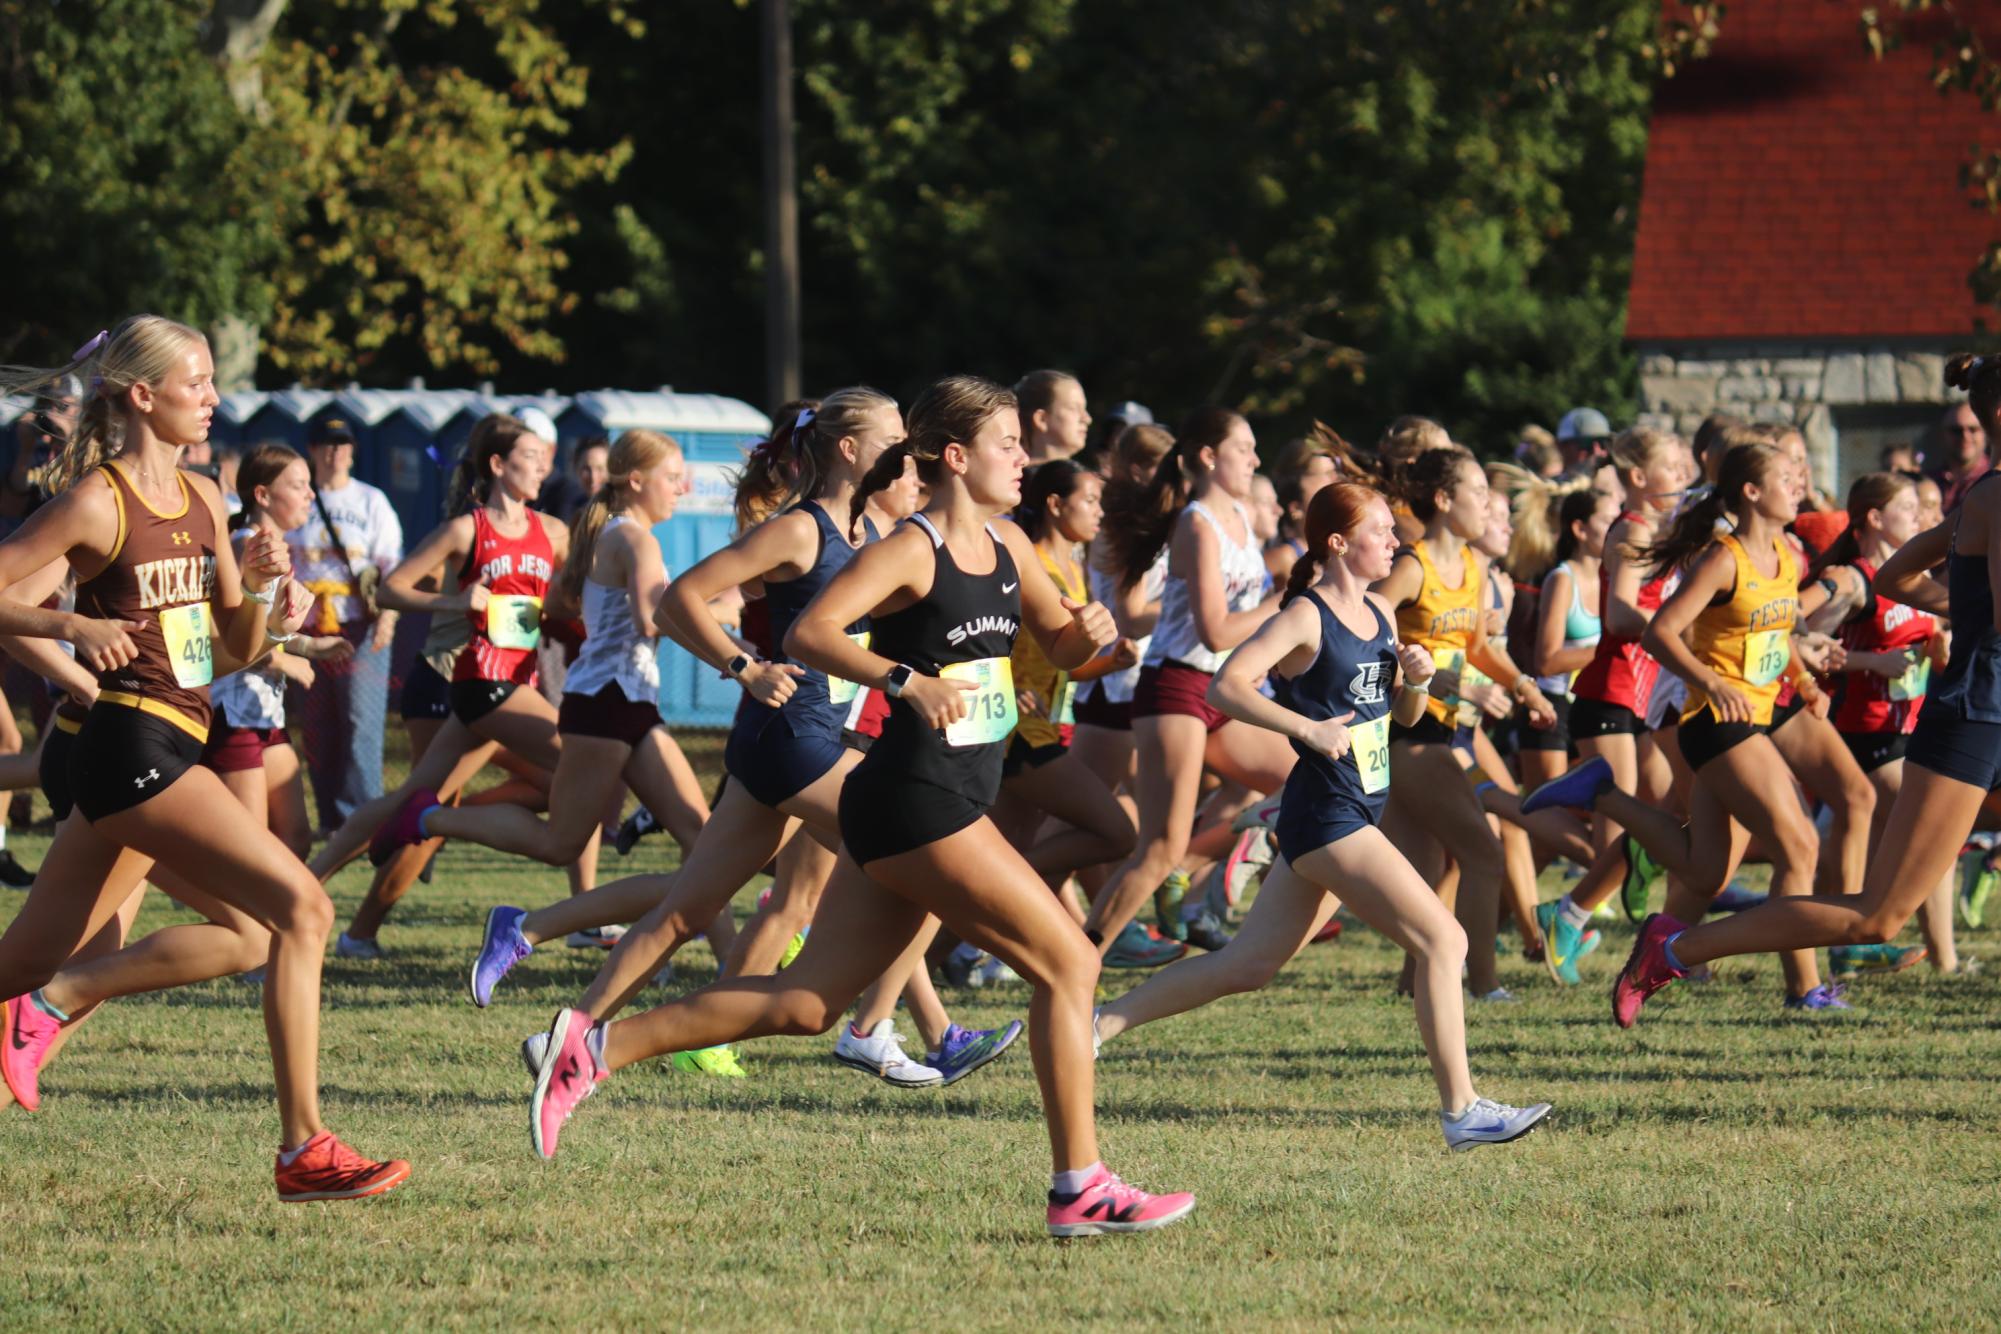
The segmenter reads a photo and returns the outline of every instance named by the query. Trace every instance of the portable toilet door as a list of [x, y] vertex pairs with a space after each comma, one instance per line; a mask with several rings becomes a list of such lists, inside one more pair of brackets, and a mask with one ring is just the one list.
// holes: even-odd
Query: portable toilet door
[[[558, 423], [559, 433], [568, 437], [601, 431], [613, 438], [636, 426], [666, 432], [683, 446], [692, 489], [679, 501], [675, 517], [655, 527], [669, 573], [686, 569], [732, 540], [734, 484], [749, 447], [769, 434], [769, 421], [762, 413], [738, 400], [716, 395], [603, 391], [579, 395]], [[664, 638], [659, 649], [662, 715], [671, 725], [727, 726], [742, 694], [739, 687]]]
[[243, 424], [240, 438], [249, 446], [269, 442], [286, 443], [303, 454], [306, 447], [307, 425], [333, 398], [331, 392], [295, 387], [271, 393]]
[[385, 491], [402, 524], [408, 550], [443, 519], [446, 466], [452, 458], [440, 447], [441, 436], [478, 396], [464, 389], [414, 392], [406, 397], [397, 410], [375, 427], [378, 451], [383, 467], [382, 480], [376, 483]]
[[383, 452], [380, 435], [382, 425], [419, 391], [411, 390], [363, 389], [351, 386], [335, 395], [332, 407], [322, 416], [336, 416], [345, 421], [356, 439], [353, 473], [355, 477], [376, 487], [386, 489], [387, 464]]

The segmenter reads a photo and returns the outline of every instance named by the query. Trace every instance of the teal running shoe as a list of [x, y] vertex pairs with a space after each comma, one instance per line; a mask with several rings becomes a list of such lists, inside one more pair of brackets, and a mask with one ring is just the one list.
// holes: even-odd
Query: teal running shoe
[[1155, 937], [1134, 920], [1122, 930], [1103, 958], [1103, 967], [1121, 969], [1142, 969], [1159, 967], [1180, 958], [1187, 950], [1187, 944], [1176, 940]]
[[1831, 975], [1838, 981], [1849, 981], [1864, 973], [1882, 973], [1902, 971], [1924, 960], [1928, 955], [1928, 949], [1922, 946], [1899, 947], [1893, 943], [1830, 948]]
[[1543, 961], [1552, 979], [1564, 986], [1576, 986], [1581, 980], [1576, 963], [1584, 952], [1582, 931], [1566, 919], [1560, 909], [1559, 901], [1552, 900], [1538, 905], [1535, 910], [1535, 918], [1544, 941]]

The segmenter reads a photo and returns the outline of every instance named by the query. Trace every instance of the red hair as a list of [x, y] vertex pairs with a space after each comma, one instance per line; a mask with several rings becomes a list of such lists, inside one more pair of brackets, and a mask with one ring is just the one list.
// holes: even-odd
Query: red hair
[[1317, 580], [1325, 563], [1331, 539], [1336, 535], [1351, 537], [1374, 505], [1386, 503], [1382, 494], [1369, 486], [1349, 481], [1335, 481], [1324, 486], [1314, 494], [1308, 505], [1303, 526], [1307, 552], [1296, 561], [1288, 579], [1284, 600], [1288, 602]]

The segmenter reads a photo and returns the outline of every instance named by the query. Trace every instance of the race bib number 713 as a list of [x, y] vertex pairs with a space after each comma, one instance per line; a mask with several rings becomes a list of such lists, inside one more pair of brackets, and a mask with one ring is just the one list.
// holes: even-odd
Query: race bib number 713
[[964, 694], [967, 716], [945, 728], [947, 744], [957, 747], [991, 744], [1003, 741], [1013, 732], [1018, 721], [1018, 708], [1010, 661], [1006, 656], [945, 665], [938, 674], [941, 679], [971, 682], [976, 688]]

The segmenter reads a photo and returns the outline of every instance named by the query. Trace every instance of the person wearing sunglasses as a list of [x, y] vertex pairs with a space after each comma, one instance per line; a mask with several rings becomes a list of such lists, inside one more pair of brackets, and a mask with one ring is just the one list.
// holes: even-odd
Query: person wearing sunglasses
[[1928, 473], [1939, 485], [1943, 494], [1944, 509], [1948, 514], [1957, 509], [1966, 491], [1992, 468], [1987, 437], [1978, 417], [1969, 405], [1963, 402], [1947, 409], [1940, 426], [1942, 462]]

